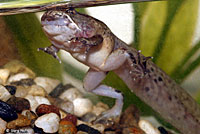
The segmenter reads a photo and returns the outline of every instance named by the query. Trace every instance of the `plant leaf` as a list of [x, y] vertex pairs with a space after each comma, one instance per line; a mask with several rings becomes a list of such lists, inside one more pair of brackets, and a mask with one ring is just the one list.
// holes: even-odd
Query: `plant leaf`
[[139, 49], [141, 49], [143, 54], [146, 56], [149, 56], [153, 54], [154, 48], [158, 39], [165, 21], [166, 21], [167, 7], [167, 2], [155, 2], [153, 3], [149, 3], [147, 8], [145, 11], [143, 17], [142, 15], [141, 25], [140, 40]]
[[163, 48], [161, 51], [161, 53], [158, 58], [158, 61], [156, 61], [157, 65], [161, 67], [163, 69], [169, 74], [170, 74], [178, 63], [183, 59], [185, 55], [189, 50], [191, 46], [195, 28], [197, 20], [198, 2], [198, 0], [188, 1], [190, 0], [185, 0], [179, 8], [176, 13], [173, 20], [168, 33], [165, 40]]
[[134, 32], [134, 44], [133, 42], [132, 46], [137, 49], [139, 48], [140, 40], [141, 22], [142, 17], [144, 14], [148, 6], [148, 3], [135, 3], [133, 4], [134, 12], [134, 16], [135, 14], [134, 19], [134, 30], [133, 28]]

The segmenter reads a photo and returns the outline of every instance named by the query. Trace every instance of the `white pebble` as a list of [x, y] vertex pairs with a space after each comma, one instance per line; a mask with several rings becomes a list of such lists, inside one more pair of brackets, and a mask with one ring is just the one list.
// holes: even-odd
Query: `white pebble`
[[159, 130], [152, 125], [149, 121], [145, 120], [140, 120], [138, 124], [141, 129], [147, 134], [160, 134]]
[[0, 118], [0, 134], [3, 134], [6, 128], [7, 122]]
[[59, 108], [68, 113], [74, 114], [74, 106], [72, 102], [68, 101], [64, 101], [59, 104]]
[[98, 116], [102, 113], [108, 110], [109, 109], [108, 105], [105, 104], [101, 102], [99, 102], [94, 106], [93, 107], [92, 113], [93, 113], [97, 116]]
[[35, 121], [35, 125], [40, 128], [42, 128], [45, 133], [54, 133], [58, 131], [59, 127], [59, 123], [60, 119], [58, 115], [54, 113], [51, 113], [43, 115], [36, 119], [38, 120]]
[[44, 104], [51, 105], [51, 104], [47, 98], [40, 96], [34, 96], [35, 100], [37, 101], [39, 105], [42, 104]]
[[75, 88], [71, 88], [62, 93], [62, 94], [58, 97], [66, 101], [68, 101], [68, 100], [72, 102], [74, 100], [77, 98], [81, 98], [82, 96], [82, 94], [78, 91], [79, 90]]
[[92, 103], [89, 99], [83, 98], [78, 98], [73, 101], [74, 107], [74, 114], [79, 117], [80, 117], [86, 114], [87, 113], [92, 111], [93, 104]]
[[8, 69], [12, 74], [23, 73], [25, 73], [29, 75], [31, 77], [29, 78], [34, 78], [35, 77], [35, 73], [30, 69], [24, 65], [24, 64], [17, 60], [11, 60], [13, 61], [9, 62], [5, 65], [4, 64], [4, 68]]
[[19, 73], [15, 75], [9, 77], [8, 81], [9, 83], [19, 81], [23, 79], [25, 79], [30, 78], [28, 74], [24, 73]]
[[46, 91], [40, 86], [36, 85], [32, 85], [29, 90], [28, 94], [30, 95], [37, 96], [43, 96], [43, 97], [47, 95]]
[[4, 86], [0, 85], [0, 100], [5, 101], [7, 101], [11, 96], [11, 95], [8, 91]]
[[31, 109], [34, 113], [36, 109], [40, 104], [45, 104], [50, 105], [50, 103], [48, 99], [41, 96], [36, 96], [28, 95], [25, 97], [30, 103]]
[[10, 74], [10, 71], [7, 69], [0, 69], [0, 79], [1, 79], [3, 84], [5, 84]]
[[34, 80], [35, 83], [40, 86], [43, 87], [48, 94], [61, 82], [58, 80], [53, 79], [45, 77], [36, 77]]
[[39, 104], [38, 103], [35, 99], [34, 96], [30, 95], [26, 95], [28, 96], [25, 96], [25, 100], [26, 99], [29, 101], [30, 105], [32, 111], [35, 112], [36, 109]]

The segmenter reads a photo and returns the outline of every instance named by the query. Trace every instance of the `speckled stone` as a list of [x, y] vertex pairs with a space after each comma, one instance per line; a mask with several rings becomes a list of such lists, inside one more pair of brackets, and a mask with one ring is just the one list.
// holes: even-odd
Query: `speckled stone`
[[6, 128], [7, 122], [0, 118], [0, 134], [3, 134]]
[[61, 82], [59, 80], [53, 79], [46, 77], [36, 77], [34, 80], [35, 83], [40, 86], [43, 87], [48, 94]]
[[8, 122], [14, 120], [18, 118], [16, 110], [8, 104], [0, 100], [0, 118], [1, 118], [6, 121]]
[[30, 120], [26, 117], [20, 114], [18, 114], [18, 118], [15, 120], [11, 121], [7, 123], [7, 128], [10, 129], [14, 129], [22, 127], [29, 126], [31, 124], [31, 120]]
[[92, 111], [93, 104], [92, 103], [89, 99], [85, 98], [78, 98], [73, 101], [74, 107], [74, 114], [79, 117], [80, 117], [86, 114], [87, 113]]
[[59, 124], [59, 129], [58, 133], [61, 134], [76, 134], [77, 130], [75, 125], [71, 122], [66, 120], [61, 120]]
[[9, 92], [4, 86], [0, 85], [0, 100], [5, 101], [7, 101], [11, 96], [11, 94]]
[[9, 104], [13, 107], [15, 108], [18, 113], [21, 113], [22, 111], [28, 109], [26, 110], [30, 109], [30, 104], [28, 100], [24, 98], [16, 97], [14, 96], [10, 98], [7, 102]]
[[59, 123], [60, 119], [58, 115], [54, 113], [48, 113], [50, 114], [46, 114], [39, 117], [35, 122], [35, 126], [39, 128], [42, 128], [45, 133], [54, 133], [58, 131], [59, 127]]

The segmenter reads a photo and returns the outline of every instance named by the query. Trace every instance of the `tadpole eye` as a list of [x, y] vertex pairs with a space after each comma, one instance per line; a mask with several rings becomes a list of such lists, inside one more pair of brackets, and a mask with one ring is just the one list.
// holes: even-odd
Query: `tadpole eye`
[[73, 9], [75, 8], [70, 7], [67, 11], [66, 9], [66, 13], [73, 14], [75, 14], [77, 12]]

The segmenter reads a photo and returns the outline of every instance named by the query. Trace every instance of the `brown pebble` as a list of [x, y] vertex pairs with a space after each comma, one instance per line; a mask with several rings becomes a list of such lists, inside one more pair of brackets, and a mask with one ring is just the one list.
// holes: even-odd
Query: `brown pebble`
[[139, 128], [135, 127], [130, 127], [128, 128], [124, 128], [122, 133], [125, 134], [144, 134], [146, 133]]
[[16, 129], [17, 128], [29, 126], [31, 123], [31, 121], [26, 117], [20, 114], [18, 114], [18, 118], [15, 120], [8, 122], [6, 127], [9, 129]]
[[9, 104], [13, 107], [15, 108], [18, 113], [21, 113], [22, 111], [28, 109], [26, 110], [30, 109], [30, 104], [28, 100], [27, 99], [13, 96], [6, 102]]
[[65, 118], [61, 119], [63, 120], [72, 122], [76, 127], [77, 121], [77, 117], [74, 115], [68, 113]]
[[77, 130], [75, 125], [71, 122], [66, 120], [61, 120], [59, 124], [59, 128], [58, 133], [61, 134], [76, 134]]
[[25, 116], [30, 120], [35, 120], [37, 117], [37, 115], [33, 112], [29, 110], [24, 110], [24, 112], [23, 110], [21, 114]]
[[53, 105], [42, 104], [38, 106], [36, 110], [36, 114], [39, 116], [50, 113], [55, 113], [60, 117], [59, 107], [58, 109], [57, 107]]
[[132, 126], [137, 126], [138, 124], [139, 118], [140, 116], [139, 111], [134, 105], [130, 105], [122, 114], [120, 120], [120, 124], [123, 126], [131, 127]]

